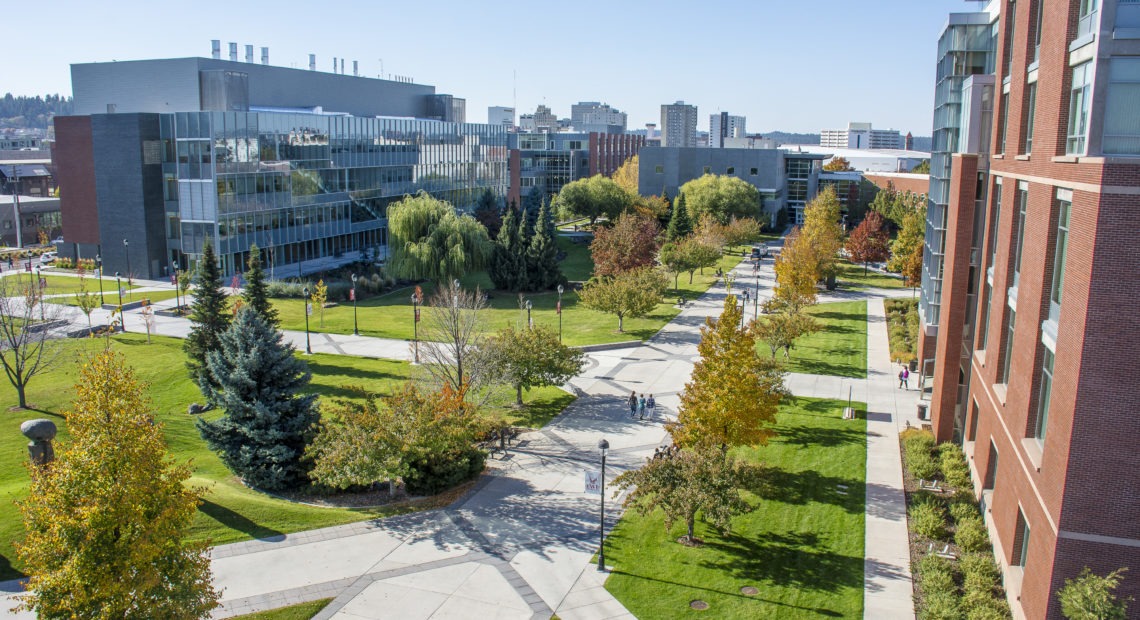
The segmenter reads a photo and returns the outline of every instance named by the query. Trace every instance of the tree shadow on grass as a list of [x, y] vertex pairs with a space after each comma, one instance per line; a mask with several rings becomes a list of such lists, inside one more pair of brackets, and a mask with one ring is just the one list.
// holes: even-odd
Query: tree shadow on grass
[[812, 446], [833, 447], [851, 444], [861, 444], [866, 436], [862, 429], [846, 427], [842, 428], [825, 428], [810, 426], [787, 426], [780, 429], [779, 434], [771, 441], [782, 443], [799, 445], [805, 447]]
[[722, 596], [744, 599], [749, 601], [811, 612], [826, 617], [843, 617], [842, 613], [834, 610], [819, 608], [806, 607], [764, 598], [760, 596], [751, 596], [736, 592], [727, 592], [689, 583], [679, 583], [641, 574], [633, 573], [615, 568], [612, 574], [624, 574], [634, 579], [655, 582], [669, 586], [703, 591]]
[[199, 507], [200, 511], [227, 527], [241, 532], [255, 539], [276, 542], [284, 539], [285, 535], [281, 532], [275, 529], [257, 524], [243, 515], [211, 501], [203, 499]]
[[822, 475], [814, 470], [792, 471], [777, 467], [764, 467], [754, 488], [750, 490], [765, 500], [776, 501], [796, 505], [801, 505], [813, 502], [835, 505], [852, 514], [862, 514], [865, 509], [865, 483], [853, 478]]
[[721, 559], [702, 561], [706, 568], [731, 575], [743, 581], [759, 581], [806, 590], [835, 592], [844, 587], [862, 590], [864, 558], [840, 555], [824, 548], [826, 542], [814, 533], [784, 533], [766, 532], [752, 538], [734, 535], [705, 542], [722, 553]]
[[0, 581], [3, 581], [26, 578], [26, 574], [13, 567], [10, 559], [4, 555], [0, 553]]
[[[793, 357], [792, 359], [800, 371], [806, 374], [810, 374], [857, 378], [864, 378], [865, 369], [859, 368], [850, 363], [835, 363], [821, 359], [814, 360], [808, 359], [797, 359]], [[842, 351], [841, 354], [850, 353], [847, 351]]]

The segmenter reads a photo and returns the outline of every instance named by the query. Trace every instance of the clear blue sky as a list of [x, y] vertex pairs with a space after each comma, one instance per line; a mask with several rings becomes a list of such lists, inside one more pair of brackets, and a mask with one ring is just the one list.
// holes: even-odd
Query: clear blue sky
[[[517, 105], [519, 112], [531, 112], [543, 102], [564, 118], [573, 102], [600, 100], [627, 112], [631, 129], [659, 120], [659, 105], [681, 99], [699, 106], [699, 129], [707, 129], [709, 114], [721, 111], [746, 115], [749, 133], [776, 130], [814, 132], [859, 120], [921, 136], [930, 135], [936, 41], [949, 13], [976, 10], [977, 3], [964, 0], [822, 0], [779, 2], [772, 0], [615, 0], [605, 3], [571, 2], [438, 0], [434, 2], [348, 1], [318, 2], [229, 0], [170, 3], [156, 0], [60, 1], [6, 3], [3, 38], [6, 58], [0, 70], [0, 92], [28, 95], [71, 92], [69, 63], [210, 55], [210, 39], [218, 40], [239, 42], [239, 56], [244, 58], [244, 44], [269, 47], [271, 64], [305, 68], [309, 53], [316, 53], [318, 70], [329, 71], [334, 56], [360, 62], [362, 76], [384, 73], [405, 75], [467, 100], [468, 121], [485, 122], [487, 105]], [[517, 73], [517, 96], [511, 93]]]

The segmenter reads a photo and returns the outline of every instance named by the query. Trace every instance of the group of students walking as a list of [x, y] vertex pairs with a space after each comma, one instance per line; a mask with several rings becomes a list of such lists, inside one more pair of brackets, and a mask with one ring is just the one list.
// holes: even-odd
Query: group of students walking
[[627, 401], [630, 410], [631, 418], [645, 420], [647, 410], [650, 418], [652, 420], [656, 405], [653, 394], [649, 394], [648, 398], [642, 393], [639, 397], [636, 392], [632, 392]]

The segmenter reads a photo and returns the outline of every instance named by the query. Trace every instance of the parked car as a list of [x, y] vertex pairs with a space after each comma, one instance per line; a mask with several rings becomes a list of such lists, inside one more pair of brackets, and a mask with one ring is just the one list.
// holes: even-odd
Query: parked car
[[767, 244], [761, 244], [753, 246], [751, 256], [753, 258], [765, 258], [768, 256], [769, 252]]
[[56, 245], [64, 243], [64, 239], [61, 235], [51, 241], [51, 245]]
[[40, 258], [41, 263], [46, 264], [53, 262], [57, 256], [57, 252], [50, 251], [42, 254]]

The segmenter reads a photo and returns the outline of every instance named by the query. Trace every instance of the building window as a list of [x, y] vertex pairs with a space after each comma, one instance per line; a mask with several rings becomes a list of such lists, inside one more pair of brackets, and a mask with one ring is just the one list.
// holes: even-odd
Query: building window
[[1064, 275], [1067, 253], [1067, 239], [1069, 232], [1069, 226], [1071, 214], [1071, 200], [1059, 199], [1058, 229], [1054, 255], [1053, 275], [1051, 280], [1049, 319], [1055, 322], [1059, 321], [1059, 317], [1064, 281]]
[[1005, 13], [1005, 23], [1006, 27], [1005, 38], [1003, 48], [1003, 77], [1009, 77], [1013, 53], [1014, 30], [1016, 14], [1016, 3], [1011, 0], [1008, 4], [1008, 9], [1001, 12]]
[[1066, 145], [1066, 153], [1072, 155], [1083, 155], [1086, 147], [1089, 101], [1091, 93], [1092, 69], [1092, 61], [1088, 61], [1072, 68], [1072, 82], [1070, 100], [1068, 126], [1068, 135]]
[[1006, 326], [1005, 345], [1001, 362], [1001, 367], [998, 379], [1000, 384], [1008, 384], [1010, 376], [1011, 361], [1015, 330], [1016, 315], [1016, 311], [1011, 308], [1009, 310], [1008, 322]]
[[1039, 443], [1044, 444], [1047, 428], [1047, 423], [1051, 398], [1051, 389], [1053, 380], [1054, 362], [1054, 353], [1045, 347], [1044, 353], [1038, 409], [1034, 435]]
[[758, 174], [758, 168], [754, 167], [750, 168], [750, 175], [753, 176], [757, 176]]
[[1011, 560], [1011, 565], [1023, 567], [1026, 566], [1030, 537], [1030, 529], [1024, 516], [1019, 508], [1017, 518], [1017, 522], [1013, 546], [1014, 554]]
[[1077, 37], [1084, 36], [1093, 32], [1099, 6], [1099, 0], [1080, 0], [1079, 20], [1078, 24]]
[[1001, 209], [1002, 191], [1003, 186], [1001, 177], [996, 177], [993, 198], [993, 212], [991, 218], [991, 225], [989, 243], [989, 269], [992, 270], [996, 262], [998, 226], [1000, 218]]
[[1001, 154], [1005, 153], [1006, 140], [1008, 125], [1008, 115], [1009, 93], [1002, 93], [999, 106], [999, 114], [1001, 118], [997, 146], [997, 153]]
[[992, 490], [995, 488], [999, 459], [999, 454], [992, 440], [991, 439], [990, 444], [985, 476], [983, 482], [983, 490]]
[[704, 166], [703, 169], [703, 173], [706, 174], [710, 174], [711, 172], [711, 167], [709, 166]]
[[735, 168], [730, 166], [731, 167], [727, 167], [726, 172], [727, 175], [734, 175], [735, 173]]
[[1028, 187], [1023, 183], [1019, 185], [1017, 193], [1018, 207], [1019, 207], [1018, 216], [1016, 223], [1016, 236], [1013, 271], [1013, 288], [1019, 288], [1020, 269], [1024, 243], [1024, 233], [1026, 218]]
[[976, 439], [977, 430], [980, 412], [978, 404], [975, 399], [972, 403], [970, 417], [971, 415], [967, 433], [967, 440], [973, 443]]
[[658, 174], [663, 174], [664, 170], [662, 165], [656, 165], [655, 168], [655, 173]]
[[1034, 49], [1032, 63], [1038, 63], [1040, 56], [1040, 52], [1042, 25], [1043, 8], [1043, 0], [1037, 0], [1034, 7], [1034, 40], [1033, 38]]
[[1032, 151], [1033, 133], [1034, 127], [1035, 105], [1037, 86], [1037, 82], [1027, 85], [1026, 106], [1026, 112], [1027, 116], [1026, 127], [1024, 142], [1024, 153], [1029, 155]]
[[990, 318], [992, 306], [992, 286], [987, 282], [985, 288], [986, 302], [981, 329], [979, 336], [979, 343], [977, 348], [980, 350], [985, 350], [987, 345]]
[[1107, 94], [1102, 147], [1103, 153], [1133, 155], [1140, 155], [1140, 115], [1135, 113], [1140, 105], [1140, 57], [1114, 57], [1109, 62], [1109, 84]]

